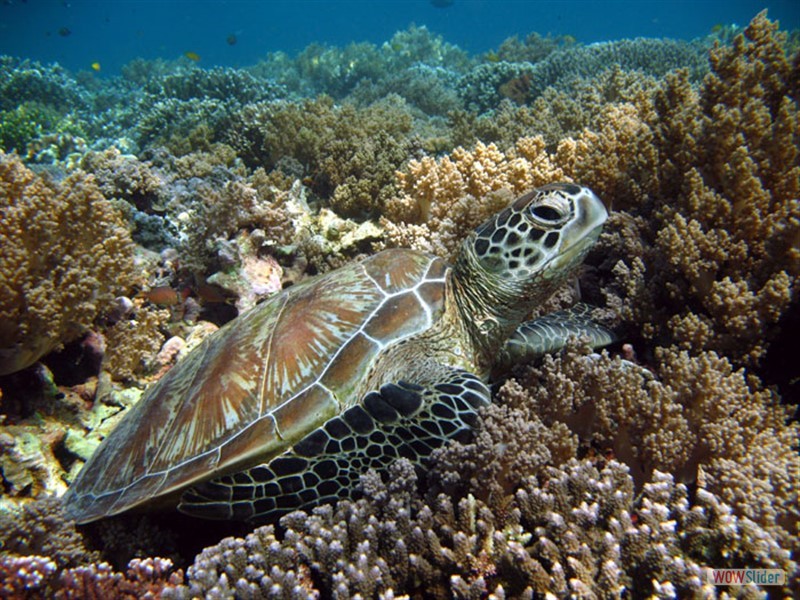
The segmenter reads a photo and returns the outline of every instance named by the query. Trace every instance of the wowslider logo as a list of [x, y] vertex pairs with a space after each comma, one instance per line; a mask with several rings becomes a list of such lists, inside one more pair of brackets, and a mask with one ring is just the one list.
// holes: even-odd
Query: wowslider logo
[[749, 569], [706, 569], [707, 582], [713, 585], [738, 586], [752, 584], [763, 586], [780, 586], [786, 584], [786, 576], [784, 571], [779, 569]]

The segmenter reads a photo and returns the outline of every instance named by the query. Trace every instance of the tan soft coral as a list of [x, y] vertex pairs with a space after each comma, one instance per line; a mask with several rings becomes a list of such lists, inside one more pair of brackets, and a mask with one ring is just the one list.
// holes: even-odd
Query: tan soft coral
[[637, 320], [649, 323], [654, 332], [693, 350], [716, 350], [741, 363], [755, 365], [763, 358], [778, 321], [796, 299], [800, 264], [800, 120], [791, 69], [791, 58], [784, 53], [785, 36], [761, 13], [731, 47], [719, 47], [711, 52], [712, 72], [697, 93], [692, 88], [685, 73], [669, 76], [653, 99], [653, 114], [642, 114], [650, 124], [662, 168], [649, 193], [657, 201], [632, 209], [648, 217], [650, 226], [643, 234], [654, 241], [653, 252], [645, 252], [650, 297], [632, 297], [629, 305]]
[[563, 173], [544, 151], [544, 139], [537, 137], [520, 139], [513, 150], [503, 154], [494, 144], [486, 145], [480, 142], [471, 150], [456, 148], [451, 155], [437, 160], [431, 157], [411, 161], [405, 170], [397, 173], [400, 194], [388, 201], [381, 222], [386, 231], [387, 246], [408, 246], [446, 256], [453, 255], [459, 241], [473, 228], [513, 200], [514, 195], [526, 190], [564, 177]]
[[[696, 482], [730, 504], [737, 514], [760, 524], [787, 548], [797, 545], [793, 533], [800, 522], [797, 495], [800, 484], [800, 457], [797, 452], [797, 424], [787, 424], [788, 411], [781, 407], [773, 392], [763, 388], [755, 377], [747, 377], [743, 370], [734, 371], [729, 361], [710, 352], [694, 356], [676, 349], [657, 349], [654, 373], [618, 358], [592, 354], [573, 346], [564, 356], [546, 358], [541, 366], [530, 370], [524, 378], [507, 382], [498, 393], [503, 410], [487, 409], [488, 420], [482, 424], [473, 448], [482, 444], [481, 430], [493, 431], [498, 444], [514, 450], [520, 445], [505, 438], [519, 431], [544, 425], [555, 431], [566, 425], [571, 433], [600, 451], [610, 451], [620, 460], [628, 464], [637, 486], [652, 480], [655, 470], [673, 473], [679, 481]], [[440, 452], [438, 471], [460, 470], [468, 490], [476, 494], [504, 486], [509, 494], [515, 482], [503, 471], [503, 479], [478, 477], [473, 481], [463, 468], [472, 450], [455, 445]], [[539, 441], [553, 455], [553, 465], [564, 460], [566, 434], [556, 438], [544, 437]], [[503, 458], [507, 465], [519, 460], [511, 456]], [[517, 471], [517, 483], [525, 471]]]
[[0, 220], [0, 289], [4, 290], [0, 298], [0, 373], [9, 373], [29, 366], [45, 354], [75, 337], [101, 313], [115, 296], [126, 292], [133, 282], [133, 242], [118, 213], [99, 191], [92, 177], [77, 171], [58, 184], [27, 169], [16, 156], [0, 154], [0, 198], [2, 213]]

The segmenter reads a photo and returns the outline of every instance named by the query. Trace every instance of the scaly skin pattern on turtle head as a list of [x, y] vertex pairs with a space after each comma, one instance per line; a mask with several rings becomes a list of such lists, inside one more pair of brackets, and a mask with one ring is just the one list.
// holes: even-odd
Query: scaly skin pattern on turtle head
[[461, 321], [474, 348], [477, 372], [490, 368], [503, 344], [531, 311], [549, 297], [580, 264], [599, 236], [608, 214], [601, 200], [588, 188], [574, 184], [558, 183], [538, 188], [520, 197], [510, 206], [482, 224], [463, 241], [452, 271], [450, 283]]

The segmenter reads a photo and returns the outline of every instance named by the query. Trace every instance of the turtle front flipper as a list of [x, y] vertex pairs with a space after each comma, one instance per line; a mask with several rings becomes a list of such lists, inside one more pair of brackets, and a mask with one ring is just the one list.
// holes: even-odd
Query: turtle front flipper
[[528, 362], [545, 354], [555, 352], [563, 348], [570, 337], [586, 336], [592, 348], [600, 348], [613, 342], [616, 338], [611, 331], [591, 318], [592, 307], [585, 304], [576, 304], [571, 308], [553, 313], [522, 323], [510, 337], [503, 348], [497, 365], [500, 370], [505, 370], [516, 364]]
[[362, 474], [371, 468], [384, 472], [394, 459], [403, 457], [420, 466], [435, 449], [452, 439], [464, 439], [475, 425], [479, 408], [490, 402], [490, 390], [476, 375], [458, 369], [449, 369], [447, 380], [426, 387], [406, 382], [390, 383], [366, 395], [359, 404], [345, 411], [305, 437], [286, 452], [269, 462], [244, 471], [199, 484], [184, 493], [178, 509], [190, 515], [207, 518], [245, 520], [251, 522], [273, 521], [292, 510], [303, 509], [353, 496]]

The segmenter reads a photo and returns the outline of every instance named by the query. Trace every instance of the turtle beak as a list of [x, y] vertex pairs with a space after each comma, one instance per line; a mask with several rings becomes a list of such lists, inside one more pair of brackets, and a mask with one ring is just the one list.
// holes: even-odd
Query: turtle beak
[[588, 188], [583, 188], [582, 192], [575, 202], [575, 216], [572, 221], [565, 226], [562, 232], [562, 250], [552, 261], [557, 268], [567, 267], [578, 264], [597, 240], [608, 217], [608, 212], [600, 199]]

